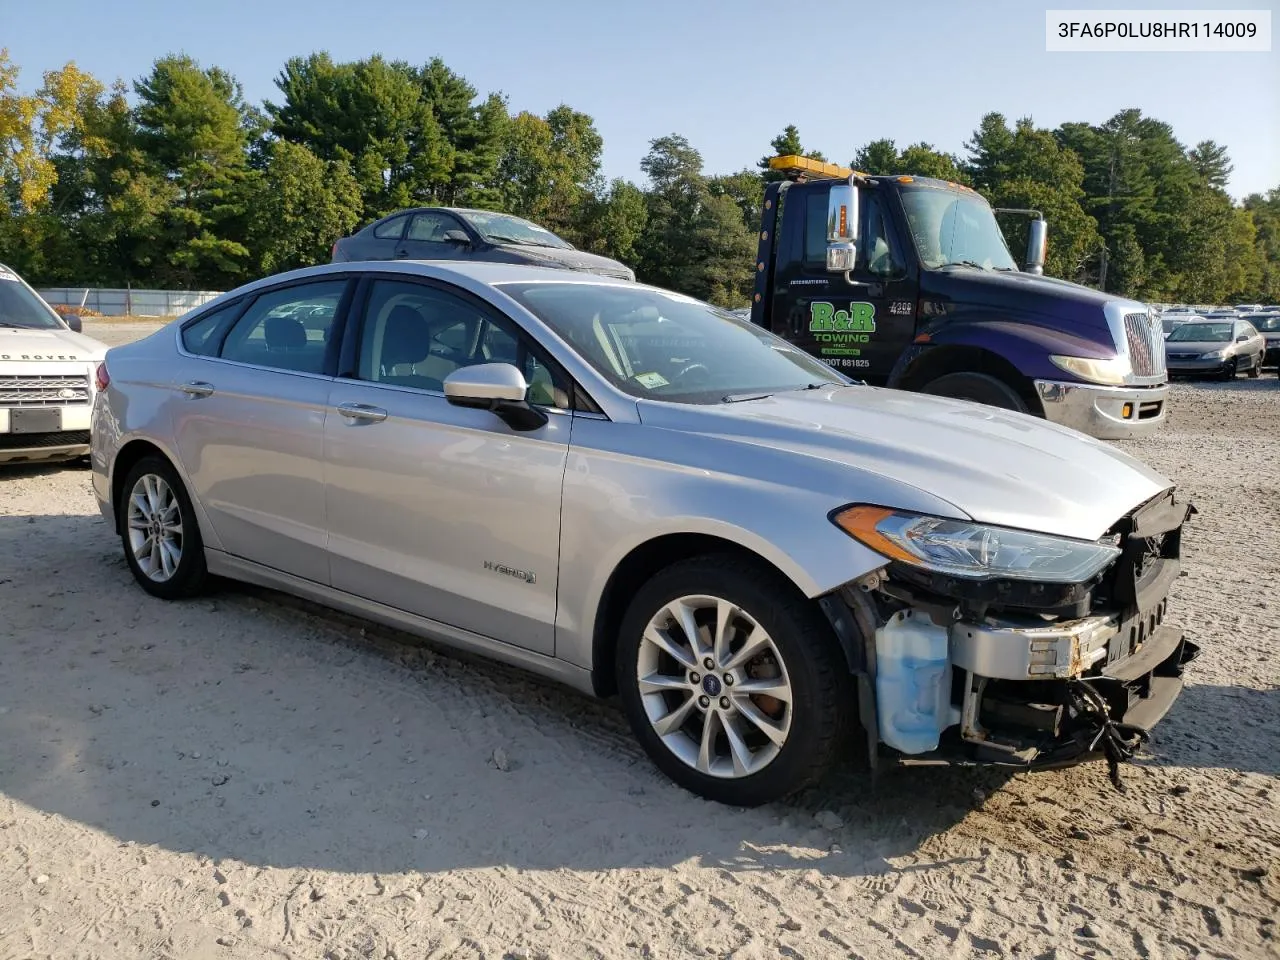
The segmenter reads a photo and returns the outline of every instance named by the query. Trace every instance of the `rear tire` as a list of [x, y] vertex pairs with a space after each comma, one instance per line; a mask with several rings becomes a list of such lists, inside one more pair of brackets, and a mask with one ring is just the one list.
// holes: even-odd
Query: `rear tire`
[[1252, 379], [1256, 379], [1260, 377], [1262, 370], [1262, 358], [1260, 355], [1248, 370], [1248, 378]]
[[116, 517], [127, 564], [141, 587], [152, 596], [167, 600], [176, 600], [197, 595], [205, 587], [208, 577], [202, 541], [193, 507], [181, 479], [170, 462], [162, 456], [145, 456], [133, 466], [124, 480], [120, 501], [116, 505]]
[[1005, 382], [991, 375], [979, 373], [962, 372], [944, 375], [924, 385], [921, 392], [926, 394], [970, 401], [1020, 413], [1028, 413], [1028, 406], [1016, 390]]
[[[747, 808], [779, 799], [819, 781], [834, 762], [856, 721], [855, 686], [831, 628], [816, 606], [771, 570], [732, 555], [709, 555], [682, 561], [658, 573], [638, 591], [622, 621], [615, 676], [624, 710], [635, 735], [656, 765], [679, 785], [704, 798]], [[682, 623], [692, 626], [693, 643]]]

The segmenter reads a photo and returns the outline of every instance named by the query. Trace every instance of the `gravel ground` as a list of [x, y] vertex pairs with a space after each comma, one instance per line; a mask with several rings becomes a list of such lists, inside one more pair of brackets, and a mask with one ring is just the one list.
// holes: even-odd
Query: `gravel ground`
[[[1205, 653], [1190, 670], [1190, 685], [1118, 795], [1099, 766], [1010, 778], [980, 771], [892, 770], [873, 786], [849, 771], [794, 801], [744, 813], [700, 801], [658, 776], [633, 742], [618, 710], [489, 664], [444, 655], [267, 593], [232, 587], [193, 603], [163, 604], [138, 591], [92, 499], [84, 468], [0, 469], [0, 958], [168, 957], [483, 958], [768, 957], [1275, 957], [1280, 898], [1280, 600], [1280, 382], [1175, 386], [1172, 421], [1161, 437], [1126, 445], [1189, 490], [1200, 511], [1186, 536], [1186, 575], [1175, 588], [1174, 609]], [[115, 342], [144, 332], [110, 325]]]

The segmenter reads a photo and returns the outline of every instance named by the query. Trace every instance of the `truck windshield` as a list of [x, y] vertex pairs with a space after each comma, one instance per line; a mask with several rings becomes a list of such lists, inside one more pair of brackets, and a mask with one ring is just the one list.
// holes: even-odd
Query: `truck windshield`
[[513, 243], [523, 245], [550, 247], [562, 249], [572, 249], [571, 245], [548, 230], [532, 222], [508, 215], [486, 211], [472, 210], [462, 210], [458, 213], [490, 243], [501, 244]]
[[903, 189], [902, 197], [908, 222], [918, 254], [923, 264], [931, 269], [952, 265], [966, 265], [991, 270], [1017, 270], [1017, 266], [1009, 251], [990, 206], [979, 197], [966, 195], [950, 190], [921, 185]]
[[536, 315], [608, 381], [633, 397], [690, 403], [716, 403], [757, 398], [774, 393], [852, 382], [822, 363], [770, 333], [723, 310], [685, 296], [648, 287], [566, 282], [500, 283], [498, 287]]
[[63, 329], [61, 324], [54, 313], [11, 272], [6, 268], [0, 265], [0, 327], [11, 327], [37, 329]]

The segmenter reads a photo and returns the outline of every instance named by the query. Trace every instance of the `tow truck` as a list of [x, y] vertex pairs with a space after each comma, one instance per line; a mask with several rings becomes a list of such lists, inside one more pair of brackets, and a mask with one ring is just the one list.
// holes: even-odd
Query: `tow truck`
[[[772, 158], [769, 166], [785, 176], [765, 189], [750, 319], [844, 373], [872, 384], [961, 399], [1037, 416], [1103, 439], [1123, 439], [1154, 433], [1166, 419], [1168, 386], [1161, 320], [1148, 305], [1043, 275], [1049, 225], [1039, 210], [994, 209], [978, 191], [957, 183], [916, 176], [874, 176], [833, 164], [791, 155]], [[1030, 218], [1024, 267], [1018, 268], [997, 220], [997, 212]]]

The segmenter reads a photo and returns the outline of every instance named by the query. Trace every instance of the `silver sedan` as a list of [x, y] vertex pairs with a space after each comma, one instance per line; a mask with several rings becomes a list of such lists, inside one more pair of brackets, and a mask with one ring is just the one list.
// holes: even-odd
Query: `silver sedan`
[[537, 267], [403, 261], [332, 264], [268, 278], [228, 293], [138, 342], [111, 350], [99, 370], [92, 434], [93, 486], [137, 583], [150, 595], [172, 601], [198, 593], [211, 574], [258, 583], [523, 667], [595, 695], [618, 694], [640, 742], [665, 773], [702, 796], [740, 805], [764, 803], [817, 781], [854, 735], [868, 761], [993, 762], [1031, 768], [1099, 756], [1123, 760], [1174, 701], [1195, 646], [1164, 618], [1188, 507], [1165, 479], [1110, 445], [1023, 414], [856, 384], [752, 323], [685, 296], [638, 284]]
[[1215, 375], [1226, 380], [1234, 380], [1239, 372], [1247, 372], [1249, 377], [1256, 378], [1260, 375], [1267, 347], [1264, 337], [1247, 321], [1235, 319], [1218, 320], [1210, 319], [1200, 319], [1178, 325], [1165, 340], [1166, 364], [1171, 375]]

